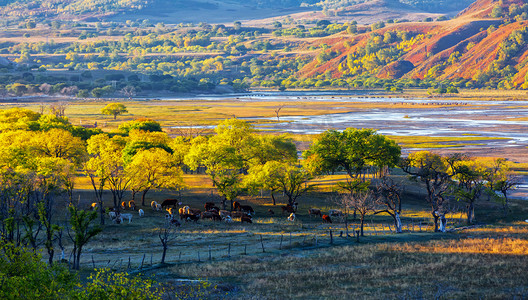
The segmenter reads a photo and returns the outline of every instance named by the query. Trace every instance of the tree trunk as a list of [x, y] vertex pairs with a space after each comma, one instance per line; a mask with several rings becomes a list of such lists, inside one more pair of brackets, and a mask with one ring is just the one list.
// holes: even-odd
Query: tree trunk
[[276, 199], [275, 199], [273, 191], [271, 191], [271, 196], [273, 205], [275, 206], [276, 204]]
[[103, 225], [105, 224], [105, 210], [103, 206], [103, 202], [101, 198], [99, 201], [100, 218], [100, 224]]
[[360, 234], [363, 238], [364, 234], [364, 216], [362, 215], [360, 219], [361, 224], [360, 225]]
[[164, 264], [165, 263], [165, 259], [167, 250], [168, 247], [166, 243], [163, 243], [163, 251], [161, 260], [161, 264]]
[[76, 269], [77, 261], [77, 248], [78, 247], [74, 246], [73, 251], [73, 261], [72, 266], [73, 264], [73, 269]]
[[54, 255], [54, 251], [53, 248], [49, 248], [51, 249], [48, 249], [48, 254], [49, 256], [48, 261], [50, 266], [52, 266], [53, 262]]
[[446, 227], [447, 221], [445, 217], [445, 215], [441, 215], [440, 220], [440, 226], [439, 231], [444, 232], [446, 232]]
[[466, 211], [467, 217], [467, 225], [471, 225], [473, 223], [474, 211], [474, 206], [472, 202], [469, 202], [467, 206], [467, 213]]
[[346, 237], [349, 237], [348, 224], [348, 211], [349, 210], [345, 209], [345, 226], [346, 230], [345, 228]]
[[147, 189], [143, 191], [142, 196], [142, 206], [145, 206], [145, 197], [147, 193], [149, 190], [150, 189]]
[[439, 223], [438, 225], [439, 216], [438, 216], [433, 212], [432, 214], [434, 218], [434, 230], [435, 232], [439, 231]]
[[80, 246], [77, 250], [77, 254], [76, 265], [75, 269], [78, 270], [80, 269], [80, 260], [82, 248]]
[[397, 211], [394, 216], [395, 226], [396, 232], [398, 233], [402, 233], [402, 225], [399, 213]]

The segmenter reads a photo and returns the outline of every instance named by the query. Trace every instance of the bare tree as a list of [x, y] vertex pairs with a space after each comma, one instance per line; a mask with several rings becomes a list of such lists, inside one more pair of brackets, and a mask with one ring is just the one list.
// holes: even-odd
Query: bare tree
[[[418, 180], [424, 183], [427, 191], [427, 195], [426, 200], [430, 206], [432, 215], [434, 220], [434, 227], [435, 231], [443, 231], [440, 227], [445, 225], [445, 215], [448, 211], [449, 201], [448, 195], [453, 182], [452, 178], [458, 173], [457, 167], [457, 163], [463, 160], [463, 155], [458, 153], [453, 154], [445, 157], [426, 151], [423, 151], [410, 154], [408, 158], [404, 159], [400, 162], [400, 166], [404, 172], [412, 176], [413, 179]], [[442, 220], [442, 224], [438, 223]]]
[[52, 85], [48, 84], [49, 83], [44, 83], [39, 86], [39, 90], [43, 93], [49, 95], [53, 88]]
[[176, 126], [172, 128], [176, 131], [176, 135], [181, 136], [187, 138], [192, 139], [203, 134], [206, 130], [207, 129], [203, 127], [199, 127], [195, 124], [191, 122], [189, 123], [180, 123]]
[[377, 206], [376, 199], [371, 191], [365, 191], [367, 192], [350, 193], [344, 194], [342, 202], [347, 204], [346, 206], [354, 209], [359, 215], [361, 224], [360, 227], [360, 235], [364, 237], [364, 220], [366, 215], [371, 212], [374, 212]]
[[169, 246], [171, 242], [175, 240], [176, 236], [175, 230], [173, 225], [170, 220], [166, 222], [165, 226], [158, 229], [158, 237], [159, 237], [162, 244], [163, 251], [162, 253], [161, 264], [165, 264], [166, 253]]
[[62, 101], [50, 105], [50, 110], [51, 114], [53, 114], [57, 117], [64, 117], [65, 115], [65, 110], [68, 105], [68, 103], [66, 102], [62, 102]]
[[122, 94], [130, 99], [137, 94], [136, 88], [134, 86], [128, 85], [124, 87], [123, 87], [120, 92]]
[[282, 109], [284, 106], [284, 104], [282, 104], [274, 110], [275, 113], [277, 118], [277, 122], [280, 122], [280, 118], [279, 114]]
[[61, 94], [65, 95], [72, 96], [77, 94], [79, 90], [77, 86], [68, 86], [70, 87], [65, 87], [61, 90]]
[[402, 225], [400, 217], [402, 208], [401, 204], [401, 195], [403, 191], [403, 188], [400, 184], [396, 183], [391, 179], [387, 177], [383, 177], [377, 184], [377, 188], [376, 193], [377, 198], [376, 200], [378, 204], [385, 208], [376, 212], [376, 214], [381, 213], [387, 213], [394, 219], [395, 229], [397, 233], [402, 233]]

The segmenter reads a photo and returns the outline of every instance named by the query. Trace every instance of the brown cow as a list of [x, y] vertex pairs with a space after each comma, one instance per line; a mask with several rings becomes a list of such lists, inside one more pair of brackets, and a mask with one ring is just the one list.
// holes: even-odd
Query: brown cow
[[252, 223], [252, 221], [251, 217], [247, 216], [242, 216], [241, 219], [241, 223], [247, 222], [248, 223]]
[[290, 214], [295, 212], [294, 207], [293, 207], [289, 204], [288, 204], [284, 206], [281, 206], [282, 212], [283, 215], [284, 213], [285, 212], [286, 212]]
[[254, 213], [254, 209], [251, 206], [247, 205], [242, 205], [238, 202], [236, 200], [233, 204], [233, 206], [234, 210], [243, 211], [249, 214], [253, 214]]
[[326, 223], [332, 223], [332, 221], [330, 217], [331, 216], [326, 215], [322, 215], [323, 222]]
[[204, 206], [206, 212], [207, 211], [208, 211], [215, 207], [215, 206], [214, 202], [206, 202]]
[[231, 217], [236, 218], [248, 217], [250, 218], [252, 217], [244, 212], [238, 211], [234, 211], [232, 212], [231, 213]]
[[133, 210], [135, 210], [136, 207], [135, 202], [134, 200], [130, 200], [128, 203], [128, 207], [132, 209]]
[[170, 222], [170, 224], [175, 226], [177, 227], [181, 225], [181, 224], [178, 220], [174, 219], [171, 219]]
[[197, 215], [200, 216], [201, 214], [201, 210], [197, 209], [194, 209], [190, 208], [189, 210], [189, 214]]
[[322, 217], [322, 214], [320, 209], [310, 208], [309, 211], [309, 215], [312, 216], [317, 216]]
[[186, 214], [182, 215], [182, 217], [186, 222], [191, 221], [198, 222], [198, 221], [200, 217], [200, 215], [189, 214]]
[[121, 208], [124, 209], [126, 209], [127, 205], [126, 207], [126, 203], [124, 200], [121, 204]]
[[211, 211], [206, 211], [201, 214], [201, 218], [204, 219], [208, 218], [213, 220], [214, 221], [221, 221], [222, 219], [218, 213], [215, 213]]
[[178, 204], [179, 206], [179, 200], [177, 199], [165, 199], [161, 204], [162, 208], [169, 207], [167, 206], [172, 206], [174, 209]]

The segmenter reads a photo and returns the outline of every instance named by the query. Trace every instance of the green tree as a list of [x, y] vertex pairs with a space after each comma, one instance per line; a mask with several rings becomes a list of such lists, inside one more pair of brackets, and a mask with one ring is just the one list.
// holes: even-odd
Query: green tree
[[384, 173], [384, 167], [394, 167], [399, 160], [401, 152], [401, 148], [392, 140], [377, 134], [375, 130], [369, 129], [357, 129], [349, 128], [341, 132], [334, 130], [329, 130], [325, 132], [318, 137], [307, 151], [303, 154], [317, 172], [334, 172], [342, 169], [349, 175], [348, 183], [342, 186], [352, 192], [351, 187], [357, 186], [356, 181], [359, 180], [364, 181], [360, 175], [364, 173], [368, 165], [377, 167], [381, 177]]
[[181, 169], [177, 166], [173, 156], [165, 150], [158, 148], [151, 148], [153, 149], [142, 150], [133, 156], [132, 160], [127, 166], [127, 173], [131, 175], [131, 188], [142, 192], [142, 205], [145, 206], [145, 197], [148, 191], [152, 189], [169, 189], [176, 190], [182, 187]]
[[102, 227], [98, 225], [93, 225], [92, 223], [97, 217], [97, 211], [86, 211], [79, 209], [72, 205], [67, 208], [70, 214], [70, 224], [73, 235], [69, 234], [72, 241], [74, 245], [73, 252], [73, 269], [79, 270], [80, 266], [80, 261], [81, 255], [83, 248], [88, 242], [92, 238], [98, 234], [102, 231]]
[[114, 117], [115, 120], [117, 116], [128, 112], [126, 108], [126, 106], [121, 103], [108, 103], [101, 111], [101, 113], [107, 115], [113, 115]]
[[199, 138], [194, 139], [188, 154], [185, 156], [184, 161], [191, 169], [195, 170], [200, 166], [204, 166], [218, 192], [224, 197], [222, 203], [225, 210], [227, 200], [231, 202], [242, 192], [242, 186], [241, 182], [244, 172], [249, 168], [251, 157], [252, 149], [255, 144], [254, 130], [251, 125], [246, 122], [236, 119], [227, 119], [217, 126], [215, 130], [216, 134], [207, 139]]

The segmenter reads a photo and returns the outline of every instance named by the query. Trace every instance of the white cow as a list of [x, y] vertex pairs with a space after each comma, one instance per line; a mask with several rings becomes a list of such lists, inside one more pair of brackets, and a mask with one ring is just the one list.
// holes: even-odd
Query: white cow
[[131, 223], [132, 218], [132, 214], [128, 213], [122, 213], [124, 214], [120, 214], [121, 221], [122, 223], [124, 219], [128, 219], [128, 223]]
[[138, 212], [140, 217], [143, 217], [144, 216], [144, 212], [143, 209], [139, 209]]
[[296, 217], [294, 213], [291, 213], [287, 219], [290, 221], [293, 221], [291, 222], [295, 221], [295, 217]]

